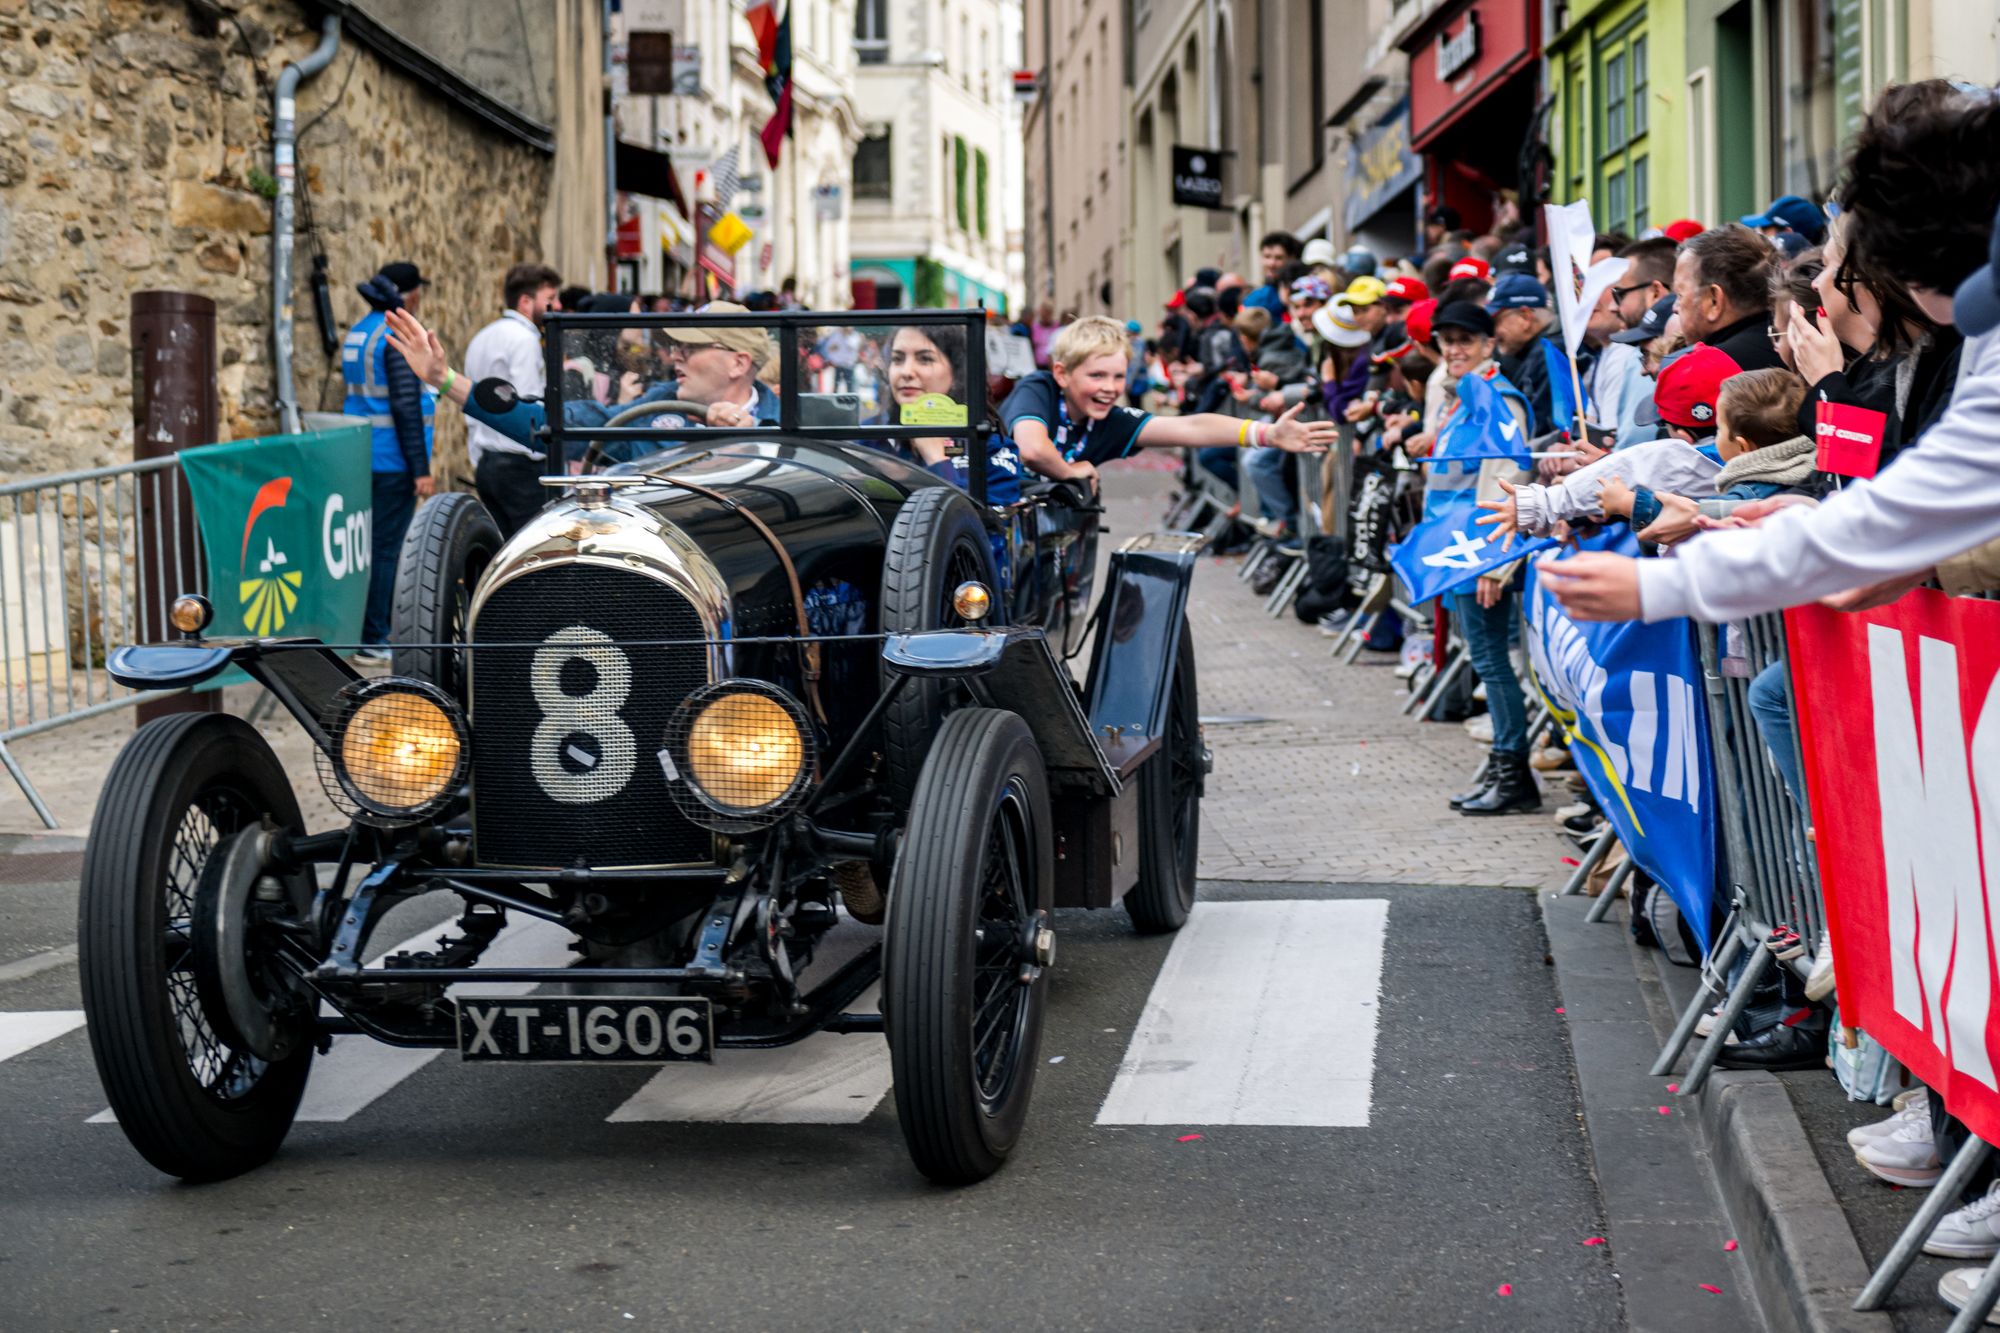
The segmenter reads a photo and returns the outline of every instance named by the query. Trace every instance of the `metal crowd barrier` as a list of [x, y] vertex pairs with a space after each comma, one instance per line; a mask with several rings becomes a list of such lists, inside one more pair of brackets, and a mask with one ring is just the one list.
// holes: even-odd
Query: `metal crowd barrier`
[[178, 591], [206, 591], [206, 564], [176, 456], [37, 477], [0, 486], [0, 683], [5, 689], [4, 728], [0, 728], [0, 760], [46, 827], [58, 824], [11, 749], [13, 742], [71, 723], [176, 692], [136, 692], [114, 684], [102, 667], [111, 646], [165, 637], [164, 605]]
[[[1769, 614], [1723, 628], [1698, 624], [1697, 630], [1717, 781], [1715, 802], [1720, 811], [1732, 907], [1703, 964], [1702, 982], [1651, 1071], [1656, 1077], [1671, 1071], [1715, 997], [1727, 996], [1712, 1031], [1691, 1062], [1681, 1085], [1682, 1096], [1701, 1091], [1735, 1024], [1769, 969], [1780, 961], [1769, 946], [1775, 928], [1787, 926], [1799, 935], [1802, 950], [1786, 962], [1801, 979], [1809, 974], [1823, 938], [1825, 914], [1815, 850], [1808, 836], [1809, 815], [1787, 792], [1749, 707], [1750, 682], [1768, 666], [1785, 663], [1783, 618]], [[1784, 670], [1785, 702], [1796, 718], [1789, 672]], [[1800, 762], [1796, 725], [1791, 740], [1794, 763]], [[1732, 985], [1728, 973], [1740, 967]]]

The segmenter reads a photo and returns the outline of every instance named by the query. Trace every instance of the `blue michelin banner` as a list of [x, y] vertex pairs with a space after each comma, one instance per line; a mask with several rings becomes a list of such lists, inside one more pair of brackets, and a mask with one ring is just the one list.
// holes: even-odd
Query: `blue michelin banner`
[[[1525, 597], [1531, 682], [1569, 734], [1572, 757], [1633, 862], [1667, 890], [1701, 942], [1709, 942], [1715, 873], [1715, 780], [1699, 657], [1692, 626], [1688, 621], [1605, 623], [1573, 622], [1543, 587], [1531, 564]], [[1622, 526], [1610, 535], [1584, 542], [1582, 548], [1637, 555], [1637, 540]]]

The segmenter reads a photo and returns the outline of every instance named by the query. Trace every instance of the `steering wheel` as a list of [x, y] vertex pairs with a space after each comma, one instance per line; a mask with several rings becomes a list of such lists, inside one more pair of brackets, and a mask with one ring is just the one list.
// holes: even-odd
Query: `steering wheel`
[[691, 417], [706, 425], [707, 405], [684, 400], [670, 399], [629, 404], [614, 413], [601, 424], [606, 427], [620, 426], [643, 417], [673, 414]]
[[[625, 425], [633, 421], [654, 416], [674, 414], [690, 417], [706, 424], [707, 405], [684, 400], [670, 399], [629, 404], [616, 411], [601, 424], [607, 427]], [[594, 472], [601, 463], [603, 454], [602, 442], [593, 441], [585, 452], [581, 464], [581, 471], [586, 474]]]

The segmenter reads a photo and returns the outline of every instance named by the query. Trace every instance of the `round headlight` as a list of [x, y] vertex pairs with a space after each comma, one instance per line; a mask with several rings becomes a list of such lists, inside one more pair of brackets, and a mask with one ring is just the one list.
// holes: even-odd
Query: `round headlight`
[[329, 729], [333, 751], [329, 796], [358, 817], [401, 821], [420, 819], [440, 807], [462, 783], [467, 764], [467, 748], [454, 704], [427, 685], [392, 678], [348, 687], [337, 696]]
[[805, 788], [812, 772], [812, 737], [801, 706], [782, 690], [761, 681], [731, 679], [698, 691], [684, 702], [670, 725], [669, 753], [679, 767], [673, 789], [692, 819], [723, 831], [745, 831], [774, 821]]

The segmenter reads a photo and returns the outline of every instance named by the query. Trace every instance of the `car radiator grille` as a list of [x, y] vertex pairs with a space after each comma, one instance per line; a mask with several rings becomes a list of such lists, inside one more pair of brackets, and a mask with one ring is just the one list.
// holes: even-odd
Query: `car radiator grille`
[[[703, 624], [682, 594], [646, 574], [569, 563], [518, 577], [495, 591], [480, 611], [472, 636], [473, 817], [476, 860], [485, 866], [548, 869], [644, 867], [711, 862], [713, 836], [681, 816], [671, 798], [660, 758], [669, 719], [684, 697], [708, 681]], [[663, 639], [685, 641], [687, 646], [658, 646]]]

